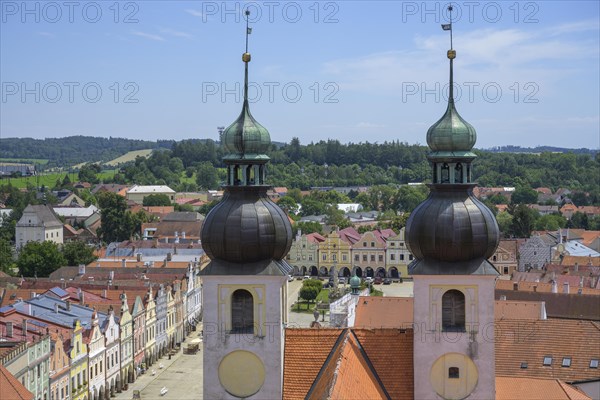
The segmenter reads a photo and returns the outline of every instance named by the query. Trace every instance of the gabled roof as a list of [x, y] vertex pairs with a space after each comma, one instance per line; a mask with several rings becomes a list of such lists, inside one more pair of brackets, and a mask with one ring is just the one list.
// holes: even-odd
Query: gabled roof
[[5, 367], [0, 364], [0, 386], [2, 394], [2, 398], [8, 400], [34, 400], [34, 395], [25, 388]]
[[[597, 322], [590, 321], [550, 318], [545, 320], [496, 320], [495, 338], [496, 360], [496, 375], [501, 376], [507, 376], [549, 378], [554, 378], [569, 382], [600, 379], [600, 368], [590, 368], [591, 359], [600, 360], [600, 327]], [[552, 357], [551, 365], [544, 365], [544, 359], [547, 355]], [[563, 358], [571, 358], [570, 366], [562, 366]], [[527, 363], [527, 368], [521, 368], [521, 363]]]
[[29, 205], [23, 210], [23, 215], [19, 221], [18, 220], [17, 226], [29, 226], [28, 222], [26, 222], [27, 214], [34, 213], [37, 217], [41, 225], [47, 228], [62, 227], [62, 223], [50, 207], [46, 205]]
[[576, 388], [558, 379], [531, 378], [517, 377], [509, 377], [497, 376], [495, 380], [496, 384], [496, 400], [512, 400], [517, 399], [540, 400], [591, 400], [591, 398]]
[[413, 399], [413, 341], [412, 330], [388, 329], [329, 329], [287, 329], [285, 337], [284, 376], [283, 399], [316, 398], [343, 399]]
[[308, 234], [306, 235], [307, 241], [313, 243], [317, 244], [325, 241], [326, 240], [325, 237], [324, 237], [318, 233], [314, 232], [315, 233]]

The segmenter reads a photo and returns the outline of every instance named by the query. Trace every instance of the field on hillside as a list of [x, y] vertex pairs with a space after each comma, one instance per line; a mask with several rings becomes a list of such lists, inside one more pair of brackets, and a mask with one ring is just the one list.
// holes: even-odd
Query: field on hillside
[[49, 160], [45, 159], [37, 159], [17, 158], [0, 158], [0, 163], [15, 163], [19, 164], [21, 163], [32, 164], [36, 164], [43, 165], [47, 164]]
[[131, 151], [104, 164], [111, 166], [115, 166], [119, 164], [128, 162], [133, 161], [139, 156], [144, 157], [149, 157], [153, 150], [151, 149], [146, 149], [142, 150]]
[[[13, 186], [19, 188], [25, 188], [28, 186], [45, 186], [49, 188], [54, 187], [58, 179], [63, 180], [68, 173], [69, 178], [73, 183], [78, 181], [78, 177], [76, 173], [60, 172], [54, 172], [52, 173], [43, 173], [37, 176], [14, 178], [4, 178], [0, 179], [0, 184], [4, 185], [9, 183]], [[108, 178], [112, 178], [118, 171], [117, 168], [112, 170], [107, 170], [103, 171], [97, 175], [100, 180], [104, 180]]]

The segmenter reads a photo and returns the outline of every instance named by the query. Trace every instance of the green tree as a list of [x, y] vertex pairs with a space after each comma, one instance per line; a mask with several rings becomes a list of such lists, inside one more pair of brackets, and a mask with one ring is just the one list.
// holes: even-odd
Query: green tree
[[561, 228], [566, 227], [567, 221], [562, 215], [558, 214], [549, 214], [541, 216], [536, 220], [535, 225], [535, 230], [540, 230], [555, 231]]
[[42, 242], [29, 242], [20, 249], [19, 256], [17, 262], [17, 266], [21, 275], [27, 277], [48, 277], [53, 272], [62, 266], [66, 265], [66, 261], [62, 253], [59, 248], [58, 244], [50, 241]]
[[342, 210], [338, 209], [337, 205], [327, 205], [325, 212], [325, 223], [328, 225], [336, 226], [340, 229], [343, 229], [352, 226], [352, 224], [348, 218], [347, 218]]
[[505, 211], [504, 211], [497, 213], [496, 218], [500, 232], [505, 236], [510, 236], [511, 232], [512, 218], [513, 218], [511, 214]]
[[299, 211], [299, 206], [297, 202], [292, 198], [288, 196], [283, 196], [277, 203], [277, 205], [288, 214], [292, 214], [294, 215], [298, 213]]
[[206, 216], [218, 203], [219, 205], [219, 200], [214, 200], [210, 202], [202, 205], [199, 209], [198, 212], [201, 214]]
[[321, 224], [315, 221], [305, 221], [301, 222], [296, 222], [293, 226], [293, 234], [295, 237], [299, 229], [303, 234], [308, 234], [316, 232], [317, 233], [321, 234], [323, 233]]
[[526, 186], [520, 186], [515, 189], [511, 196], [511, 202], [515, 204], [536, 204], [538, 199], [538, 193], [530, 187]]
[[535, 221], [539, 217], [539, 213], [535, 210], [528, 207], [524, 204], [519, 204], [509, 209], [512, 215], [512, 220], [510, 230], [511, 234], [516, 237], [521, 238], [525, 238], [530, 236], [531, 232], [534, 228]]
[[587, 230], [589, 226], [589, 220], [587, 214], [578, 211], [574, 213], [568, 223], [569, 228], [581, 229], [585, 229]]
[[145, 197], [144, 196], [143, 202], [143, 206], [169, 206], [171, 205], [171, 201], [168, 195], [164, 194], [153, 194]]
[[82, 242], [77, 241], [64, 244], [62, 249], [63, 255], [66, 261], [67, 265], [71, 266], [75, 266], [81, 264], [88, 264], [96, 260], [97, 258], [94, 254], [94, 248]]
[[211, 162], [206, 161], [199, 164], [196, 170], [196, 182], [200, 188], [206, 190], [210, 190], [217, 189], [219, 185], [217, 171]]
[[79, 181], [84, 182], [94, 183], [98, 183], [99, 179], [97, 178], [97, 174], [101, 172], [101, 167], [97, 164], [86, 164], [81, 167], [79, 171], [78, 176]]
[[4, 238], [0, 238], [0, 271], [7, 273], [12, 272], [12, 268], [14, 264], [14, 255], [12, 246], [10, 242]]
[[107, 192], [103, 192], [98, 197], [98, 203], [101, 210], [101, 226], [98, 230], [98, 235], [104, 242], [108, 243], [127, 240], [131, 238], [135, 231], [135, 222], [131, 213], [127, 209], [127, 204], [125, 198], [115, 193]]

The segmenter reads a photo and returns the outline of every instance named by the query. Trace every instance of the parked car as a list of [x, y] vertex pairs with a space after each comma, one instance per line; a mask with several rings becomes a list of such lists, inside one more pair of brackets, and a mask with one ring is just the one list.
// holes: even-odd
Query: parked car
[[365, 283], [367, 283], [368, 284], [373, 282], [373, 278], [371, 277], [366, 277], [365, 279]]
[[307, 280], [310, 279], [310, 276], [307, 275], [303, 277], [303, 280]]
[[382, 284], [383, 280], [381, 277], [375, 277], [373, 282], [375, 283], [373, 284]]
[[383, 285], [390, 285], [391, 283], [391, 279], [387, 278], [386, 277], [383, 281]]
[[292, 282], [294, 280], [293, 276], [289, 275], [288, 276], [288, 282]]

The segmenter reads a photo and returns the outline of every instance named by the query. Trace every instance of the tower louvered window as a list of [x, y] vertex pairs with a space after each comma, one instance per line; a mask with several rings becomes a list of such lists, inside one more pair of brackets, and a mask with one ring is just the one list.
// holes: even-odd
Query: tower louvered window
[[232, 333], [254, 333], [254, 318], [253, 295], [248, 291], [243, 289], [239, 289], [233, 292], [231, 305], [232, 325]]
[[444, 331], [465, 331], [465, 296], [461, 291], [453, 289], [446, 291], [442, 297], [442, 326]]

